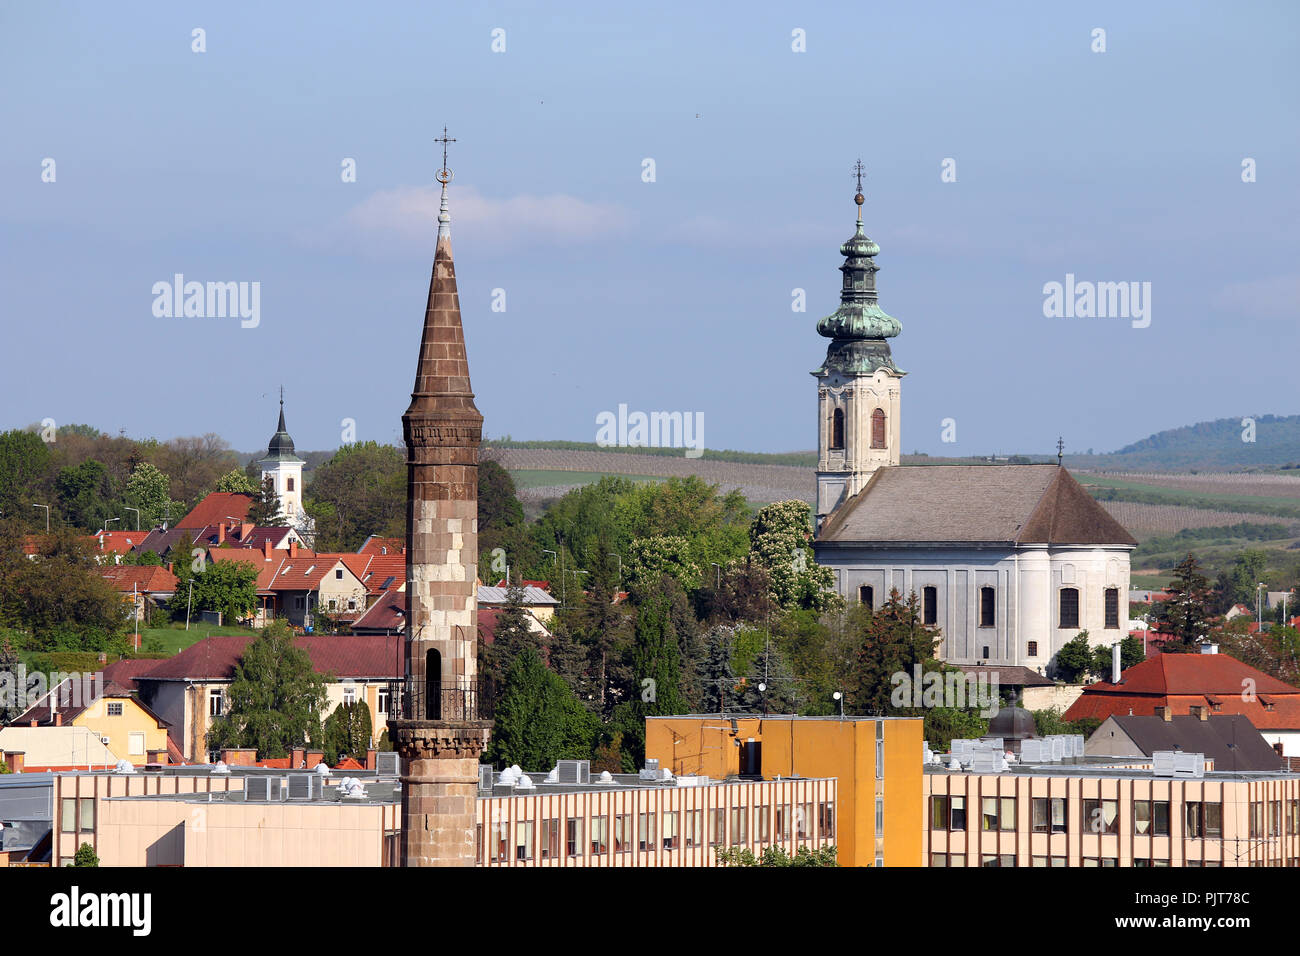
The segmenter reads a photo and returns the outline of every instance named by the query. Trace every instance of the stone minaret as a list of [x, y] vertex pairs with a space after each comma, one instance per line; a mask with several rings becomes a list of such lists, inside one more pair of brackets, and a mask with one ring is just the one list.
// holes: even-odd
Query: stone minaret
[[442, 190], [437, 242], [414, 391], [402, 423], [407, 451], [407, 560], [405, 678], [401, 718], [389, 721], [390, 734], [403, 759], [402, 850], [404, 866], [474, 866], [478, 761], [487, 741], [491, 722], [479, 719], [476, 664], [477, 470], [482, 421], [471, 390], [450, 239], [447, 186], [452, 176], [446, 165], [446, 138], [444, 129], [444, 164], [438, 175]]
[[865, 235], [861, 209], [864, 199], [861, 189], [862, 165], [860, 160], [855, 168], [858, 176], [858, 191], [854, 198], [858, 209], [855, 235], [840, 246], [844, 258], [840, 308], [817, 323], [818, 334], [831, 339], [824, 364], [811, 374], [818, 380], [818, 412], [819, 416], [816, 518], [817, 529], [838, 505], [860, 491], [880, 467], [899, 464], [900, 434], [900, 383], [904, 373], [895, 366], [887, 339], [899, 334], [902, 325], [879, 307], [875, 284], [877, 244]]

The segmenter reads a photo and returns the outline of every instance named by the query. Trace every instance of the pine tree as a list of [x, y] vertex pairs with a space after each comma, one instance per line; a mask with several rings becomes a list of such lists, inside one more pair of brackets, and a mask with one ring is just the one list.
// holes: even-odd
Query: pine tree
[[558, 759], [587, 759], [591, 758], [597, 723], [596, 719], [578, 700], [562, 679], [545, 667], [536, 651], [527, 648], [515, 658], [506, 677], [504, 690], [496, 706], [493, 730], [487, 753], [488, 759], [499, 767], [518, 765], [529, 771], [550, 770]]
[[507, 588], [507, 599], [497, 618], [492, 644], [486, 646], [486, 656], [484, 663], [491, 677], [499, 684], [503, 684], [514, 660], [524, 651], [533, 650], [545, 655], [545, 649], [531, 625], [531, 616], [524, 604], [525, 591], [517, 583]]
[[344, 757], [363, 758], [372, 743], [372, 723], [369, 708], [364, 702], [340, 703], [326, 720], [323, 729], [323, 747], [327, 764], [335, 765]]
[[268, 474], [263, 478], [260, 488], [260, 494], [255, 496], [247, 514], [247, 521], [258, 527], [277, 527], [286, 526], [287, 522], [281, 513], [279, 497], [275, 489], [274, 477]]
[[859, 714], [889, 714], [894, 712], [892, 698], [895, 687], [892, 676], [901, 672], [911, 679], [916, 665], [921, 665], [922, 673], [943, 668], [934, 655], [940, 639], [939, 628], [922, 624], [919, 599], [913, 591], [905, 602], [896, 589], [891, 589], [888, 601], [872, 614], [860, 606], [850, 610], [860, 640], [859, 649], [846, 686], [847, 700]]
[[1167, 601], [1155, 603], [1150, 616], [1154, 629], [1160, 633], [1172, 636], [1174, 640], [1166, 643], [1162, 649], [1169, 651], [1190, 651], [1211, 629], [1208, 611], [1211, 594], [1209, 583], [1194, 555], [1189, 552], [1186, 558], [1176, 566], [1173, 579], [1166, 588], [1173, 596]]

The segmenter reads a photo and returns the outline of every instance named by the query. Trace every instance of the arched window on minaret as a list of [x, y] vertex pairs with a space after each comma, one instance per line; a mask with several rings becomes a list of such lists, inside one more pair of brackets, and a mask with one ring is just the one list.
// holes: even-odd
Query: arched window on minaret
[[843, 409], [837, 408], [833, 411], [831, 426], [831, 437], [830, 448], [833, 450], [841, 450], [845, 447], [844, 436], [844, 414]]
[[883, 449], [886, 447], [885, 414], [883, 409], [877, 408], [872, 412], [872, 429], [871, 448]]
[[441, 654], [435, 649], [430, 649], [426, 656], [425, 720], [441, 720]]

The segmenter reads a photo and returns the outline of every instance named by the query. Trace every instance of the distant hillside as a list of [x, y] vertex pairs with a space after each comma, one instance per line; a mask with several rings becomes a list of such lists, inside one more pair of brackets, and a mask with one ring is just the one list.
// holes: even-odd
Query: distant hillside
[[1224, 471], [1261, 468], [1300, 467], [1300, 415], [1281, 416], [1264, 415], [1255, 417], [1254, 442], [1243, 441], [1242, 417], [1221, 419], [1159, 432], [1109, 454], [1087, 455], [1066, 455], [1066, 464], [1073, 468], [1115, 470], [1186, 470], [1190, 469]]

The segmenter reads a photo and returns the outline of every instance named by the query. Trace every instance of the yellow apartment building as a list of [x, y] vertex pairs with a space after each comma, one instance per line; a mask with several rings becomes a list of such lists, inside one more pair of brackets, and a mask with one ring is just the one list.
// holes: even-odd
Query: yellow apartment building
[[718, 780], [745, 775], [764, 779], [798, 777], [836, 778], [838, 803], [837, 855], [842, 866], [923, 866], [922, 831], [924, 820], [922, 785], [923, 722], [922, 718], [757, 716], [747, 715], [695, 715], [646, 718], [646, 755], [676, 775], [703, 775]]

